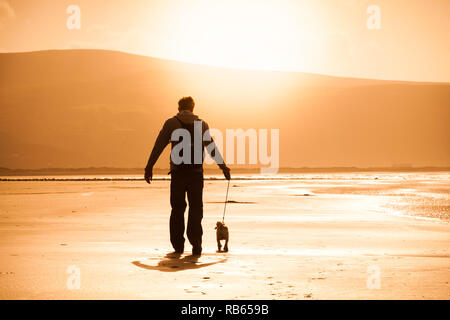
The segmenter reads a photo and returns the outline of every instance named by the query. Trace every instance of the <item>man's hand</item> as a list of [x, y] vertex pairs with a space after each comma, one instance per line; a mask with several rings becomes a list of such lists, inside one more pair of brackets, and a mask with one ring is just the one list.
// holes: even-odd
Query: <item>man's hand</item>
[[152, 168], [145, 168], [145, 173], [144, 178], [147, 183], [150, 184], [150, 182], [152, 179]]
[[222, 169], [224, 175], [227, 180], [231, 180], [230, 171], [230, 169], [228, 167], [224, 166], [220, 169]]

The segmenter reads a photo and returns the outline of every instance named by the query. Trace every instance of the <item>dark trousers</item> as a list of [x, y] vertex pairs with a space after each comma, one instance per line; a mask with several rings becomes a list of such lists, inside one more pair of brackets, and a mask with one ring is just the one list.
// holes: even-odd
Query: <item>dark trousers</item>
[[184, 214], [186, 207], [186, 192], [188, 200], [189, 206], [187, 229], [187, 236], [189, 241], [194, 248], [201, 248], [203, 230], [201, 224], [203, 216], [203, 203], [202, 199], [203, 185], [203, 172], [199, 170], [178, 170], [171, 173], [171, 189], [170, 200], [172, 209], [170, 219], [170, 239], [173, 246], [176, 251], [180, 251], [184, 250], [184, 241], [185, 243], [184, 233], [185, 229]]

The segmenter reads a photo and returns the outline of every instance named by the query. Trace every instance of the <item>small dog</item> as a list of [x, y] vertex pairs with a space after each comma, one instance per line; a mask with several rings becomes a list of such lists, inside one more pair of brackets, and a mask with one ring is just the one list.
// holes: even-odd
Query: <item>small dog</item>
[[[229, 234], [228, 227], [223, 223], [219, 221], [217, 221], [215, 229], [217, 230], [216, 232], [216, 236], [217, 240], [218, 248], [217, 252], [228, 252], [228, 248]], [[221, 250], [222, 246], [220, 241], [222, 240], [225, 240], [224, 250], [223, 251]]]

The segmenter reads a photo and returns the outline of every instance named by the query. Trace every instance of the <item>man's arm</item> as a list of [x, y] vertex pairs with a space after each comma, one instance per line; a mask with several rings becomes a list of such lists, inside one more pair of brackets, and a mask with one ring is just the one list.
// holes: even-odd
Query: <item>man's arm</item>
[[148, 184], [152, 179], [152, 170], [154, 165], [163, 151], [165, 147], [169, 144], [171, 132], [168, 124], [168, 120], [167, 120], [160, 131], [156, 140], [150, 156], [145, 169], [145, 175], [144, 177]]
[[204, 145], [212, 159], [214, 159], [214, 160], [222, 171], [226, 179], [229, 180], [231, 179], [230, 172], [230, 170], [226, 165], [223, 158], [215, 144], [215, 143], [209, 133], [209, 128], [208, 124], [204, 121], [203, 122], [204, 126], [203, 127], [203, 131], [205, 134]]

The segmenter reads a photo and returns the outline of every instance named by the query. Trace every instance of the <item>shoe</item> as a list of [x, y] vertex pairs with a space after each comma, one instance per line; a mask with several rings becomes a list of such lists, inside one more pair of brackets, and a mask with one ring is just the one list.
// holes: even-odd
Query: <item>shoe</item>
[[200, 256], [202, 252], [202, 247], [200, 246], [193, 246], [192, 253], [193, 255], [197, 255]]
[[181, 257], [182, 253], [176, 251], [172, 251], [174, 252], [171, 252], [165, 255], [167, 256], [164, 257], [171, 259], [177, 259]]

